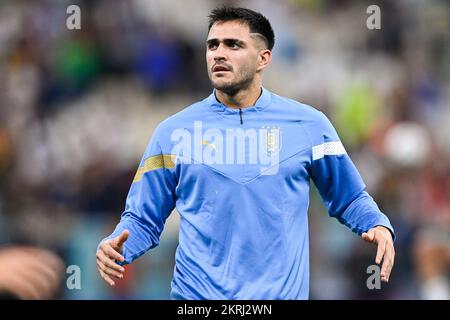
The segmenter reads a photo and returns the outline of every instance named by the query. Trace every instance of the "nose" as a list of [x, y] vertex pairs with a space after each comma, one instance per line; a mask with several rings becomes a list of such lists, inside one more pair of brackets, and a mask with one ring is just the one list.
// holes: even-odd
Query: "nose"
[[219, 61], [226, 61], [227, 59], [225, 52], [224, 46], [221, 44], [219, 44], [219, 45], [215, 51], [214, 52], [214, 59], [216, 62]]
[[224, 61], [226, 60], [224, 56], [220, 56], [216, 55], [214, 58], [215, 62]]

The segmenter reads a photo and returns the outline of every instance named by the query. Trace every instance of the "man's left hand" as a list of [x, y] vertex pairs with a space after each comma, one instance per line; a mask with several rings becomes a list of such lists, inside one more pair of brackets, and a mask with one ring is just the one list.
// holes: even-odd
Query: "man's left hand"
[[385, 227], [381, 226], [377, 226], [370, 229], [366, 232], [362, 234], [362, 237], [365, 241], [377, 244], [377, 253], [375, 261], [379, 265], [383, 259], [381, 271], [381, 279], [384, 283], [389, 281], [390, 274], [394, 264], [395, 251], [391, 232]]

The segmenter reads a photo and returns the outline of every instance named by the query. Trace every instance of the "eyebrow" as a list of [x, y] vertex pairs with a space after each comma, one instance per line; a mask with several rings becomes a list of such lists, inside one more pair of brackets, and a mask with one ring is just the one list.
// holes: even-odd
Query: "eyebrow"
[[[239, 45], [245, 45], [245, 43], [243, 40], [232, 38], [226, 38], [222, 40], [224, 41], [223, 42], [227, 44], [231, 43], [235, 43]], [[206, 45], [215, 44], [220, 42], [219, 39], [215, 38], [211, 38], [213, 39], [209, 39], [206, 41]]]

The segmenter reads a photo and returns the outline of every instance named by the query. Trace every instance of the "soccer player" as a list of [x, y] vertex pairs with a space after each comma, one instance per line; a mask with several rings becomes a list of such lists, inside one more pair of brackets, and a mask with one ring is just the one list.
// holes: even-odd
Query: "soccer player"
[[345, 150], [334, 128], [325, 115], [312, 107], [272, 93], [262, 86], [262, 72], [270, 64], [274, 42], [274, 33], [268, 20], [261, 14], [247, 8], [216, 8], [211, 12], [208, 36], [206, 42], [206, 55], [208, 74], [214, 89], [211, 95], [163, 121], [155, 130], [141, 161], [127, 198], [125, 209], [114, 232], [99, 244], [97, 254], [98, 271], [107, 283], [114, 286], [114, 278], [123, 278], [124, 266], [157, 245], [166, 219], [175, 207], [180, 214], [179, 244], [176, 251], [174, 274], [171, 286], [171, 299], [309, 299], [309, 265], [308, 212], [310, 180], [314, 181], [330, 214], [364, 239], [377, 245], [376, 263], [382, 263], [381, 280], [387, 282], [394, 262], [393, 229], [388, 219], [365, 190], [365, 186], [357, 170]]

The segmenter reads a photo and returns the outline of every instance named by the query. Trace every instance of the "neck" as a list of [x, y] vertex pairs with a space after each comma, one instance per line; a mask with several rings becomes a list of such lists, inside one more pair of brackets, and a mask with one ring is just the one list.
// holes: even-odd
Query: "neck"
[[242, 89], [237, 92], [233, 94], [229, 94], [219, 90], [216, 90], [216, 97], [219, 101], [225, 105], [230, 108], [244, 108], [253, 106], [261, 95], [262, 91], [260, 82], [255, 81], [252, 85], [244, 89]]

